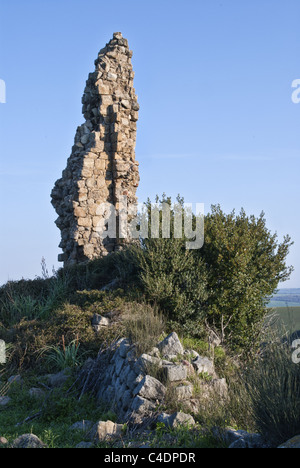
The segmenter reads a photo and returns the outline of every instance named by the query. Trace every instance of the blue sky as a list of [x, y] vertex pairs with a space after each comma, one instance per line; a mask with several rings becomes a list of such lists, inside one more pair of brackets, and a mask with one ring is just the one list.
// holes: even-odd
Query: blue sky
[[134, 53], [135, 86], [141, 108], [138, 129], [136, 156], [140, 164], [141, 179], [138, 194], [140, 202], [164, 192], [174, 197], [179, 193], [190, 203], [205, 203], [206, 213], [212, 204], [220, 203], [225, 212], [244, 207], [247, 213], [258, 215], [264, 210], [268, 228], [281, 238], [289, 232], [295, 243], [288, 260], [296, 267], [292, 279], [283, 287], [300, 287], [300, 267], [299, 246], [300, 240], [299, 197], [300, 149], [300, 105], [292, 102], [292, 82], [300, 77], [300, 32], [299, 28], [300, 0], [150, 0], [105, 1], [96, 0], [0, 0], [1, 29], [0, 78], [6, 82], [6, 104], [0, 104], [0, 183], [1, 217], [0, 246], [0, 285], [9, 279], [32, 278], [41, 273], [40, 258], [45, 257], [49, 271], [58, 267], [57, 257], [60, 234], [54, 223], [56, 215], [50, 201], [50, 193], [56, 179], [60, 177], [71, 151], [76, 129], [83, 122], [81, 99], [88, 74], [93, 70], [98, 51], [109, 41], [115, 31], [122, 31]]

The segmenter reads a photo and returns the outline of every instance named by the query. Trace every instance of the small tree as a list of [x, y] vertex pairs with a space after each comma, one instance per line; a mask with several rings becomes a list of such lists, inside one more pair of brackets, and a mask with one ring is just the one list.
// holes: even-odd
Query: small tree
[[294, 268], [287, 267], [285, 262], [292, 242], [288, 235], [281, 244], [277, 242], [277, 234], [272, 235], [267, 227], [263, 212], [257, 219], [253, 216], [248, 217], [243, 209], [238, 216], [233, 212], [228, 215], [224, 214], [219, 206], [213, 206], [211, 213], [205, 217], [205, 240], [203, 248], [195, 253], [203, 259], [207, 267], [209, 288], [209, 298], [207, 304], [207, 323], [220, 334], [223, 341], [229, 342], [233, 347], [249, 348], [257, 335], [259, 325], [266, 315], [266, 306], [270, 296], [274, 293], [279, 283], [288, 279]]
[[[257, 338], [263, 321], [267, 313], [266, 306], [270, 296], [274, 293], [279, 283], [288, 279], [294, 268], [286, 266], [286, 258], [292, 243], [290, 237], [286, 236], [282, 243], [278, 243], [276, 234], [271, 234], [267, 228], [263, 213], [257, 218], [247, 215], [243, 209], [238, 216], [233, 212], [228, 215], [224, 214], [219, 206], [212, 206], [211, 213], [206, 216], [204, 221], [205, 231], [204, 247], [197, 250], [186, 250], [186, 237], [178, 238], [174, 235], [174, 222], [175, 214], [172, 208], [171, 199], [163, 195], [162, 200], [156, 199], [156, 203], [167, 203], [171, 206], [170, 213], [171, 226], [169, 238], [141, 238], [141, 248], [134, 247], [128, 250], [127, 257], [135, 272], [142, 290], [148, 299], [158, 305], [171, 321], [176, 322], [195, 335], [205, 331], [214, 331], [221, 338], [222, 342], [234, 349], [249, 350]], [[151, 229], [151, 203], [149, 199], [146, 205], [148, 211], [149, 233]], [[178, 196], [177, 204], [184, 210], [184, 201]]]
[[[148, 298], [160, 307], [171, 321], [175, 321], [187, 330], [200, 333], [204, 323], [204, 305], [207, 299], [207, 271], [203, 260], [195, 256], [191, 250], [186, 250], [185, 246], [186, 238], [174, 238], [174, 212], [171, 206], [171, 199], [163, 195], [161, 203], [168, 203], [170, 207], [170, 238], [148, 238], [142, 239], [142, 248], [138, 253], [139, 275], [143, 290]], [[146, 205], [149, 217], [149, 230], [151, 230], [151, 203], [149, 199]], [[180, 205], [183, 211], [183, 200], [178, 196], [177, 201], [177, 210]], [[156, 203], [160, 202], [156, 197]]]

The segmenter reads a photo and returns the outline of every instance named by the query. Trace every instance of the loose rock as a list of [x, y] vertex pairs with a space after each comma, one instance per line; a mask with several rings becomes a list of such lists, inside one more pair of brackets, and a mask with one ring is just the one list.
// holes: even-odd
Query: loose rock
[[183, 355], [184, 351], [183, 347], [179, 339], [177, 333], [173, 332], [165, 338], [162, 342], [157, 345], [157, 347], [161, 353], [164, 358], [169, 359], [170, 356]]
[[17, 438], [13, 443], [13, 448], [23, 449], [26, 448], [41, 449], [46, 447], [46, 446], [38, 437], [33, 434], [25, 434]]
[[91, 431], [91, 440], [95, 442], [95, 443], [103, 441], [112, 439], [118, 437], [122, 434], [123, 426], [122, 424], [117, 424], [111, 421], [100, 421], [96, 423]]
[[140, 395], [140, 396], [150, 400], [156, 400], [160, 401], [164, 399], [166, 392], [167, 391], [165, 387], [161, 382], [154, 378], [148, 375], [146, 375], [136, 388], [133, 393], [135, 395]]

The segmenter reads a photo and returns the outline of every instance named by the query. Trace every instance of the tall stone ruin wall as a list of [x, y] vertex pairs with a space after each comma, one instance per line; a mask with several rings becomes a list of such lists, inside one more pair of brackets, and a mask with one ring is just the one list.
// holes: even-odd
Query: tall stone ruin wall
[[61, 179], [57, 180], [51, 194], [52, 203], [58, 215], [56, 223], [61, 231], [61, 240], [60, 247], [64, 252], [58, 257], [66, 266], [100, 257], [120, 248], [126, 240], [115, 238], [104, 238], [99, 235], [99, 226], [105, 223], [105, 215], [101, 207], [107, 202], [115, 207], [118, 218], [120, 197], [127, 197], [128, 211], [134, 213], [137, 201], [136, 192], [139, 181], [138, 163], [135, 158], [136, 133], [139, 107], [133, 84], [134, 73], [131, 62], [132, 53], [129, 49], [127, 40], [123, 38], [121, 33], [115, 33], [112, 40], [100, 51], [95, 63], [95, 71], [89, 74], [82, 100], [85, 122], [77, 129], [74, 145]]

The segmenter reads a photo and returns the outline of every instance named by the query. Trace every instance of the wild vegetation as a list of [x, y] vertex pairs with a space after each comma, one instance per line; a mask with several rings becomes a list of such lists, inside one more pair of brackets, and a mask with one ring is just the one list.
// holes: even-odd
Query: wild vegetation
[[[275, 236], [268, 231], [263, 213], [258, 219], [243, 212], [225, 215], [219, 206], [213, 206], [210, 214], [205, 217], [205, 244], [201, 250], [185, 250], [185, 239], [141, 239], [141, 243], [99, 259], [55, 272], [50, 276], [43, 261], [42, 276], [35, 279], [10, 282], [0, 288], [0, 336], [7, 344], [8, 363], [1, 368], [0, 395], [10, 393], [13, 404], [4, 410], [0, 409], [1, 434], [11, 439], [19, 433], [16, 425], [37, 412], [39, 416], [22, 426], [42, 436], [49, 446], [72, 446], [78, 438], [63, 436], [65, 428], [71, 421], [70, 416], [75, 406], [77, 414], [87, 419], [89, 415], [102, 417], [110, 408], [98, 408], [89, 400], [83, 400], [77, 407], [78, 397], [76, 391], [75, 372], [88, 357], [95, 357], [101, 347], [107, 346], [115, 339], [126, 336], [138, 344], [140, 353], [151, 348], [165, 332], [176, 331], [186, 345], [213, 359], [220, 375], [227, 378], [231, 395], [230, 402], [217, 410], [212, 400], [198, 416], [198, 421], [205, 429], [217, 424], [263, 432], [273, 444], [277, 444], [300, 432], [299, 403], [299, 367], [292, 363], [289, 348], [276, 340], [266, 339], [264, 326], [269, 310], [266, 306], [279, 283], [289, 278], [292, 268], [285, 264], [292, 240], [287, 235], [280, 244]], [[33, 386], [38, 376], [51, 372], [57, 372], [66, 368], [71, 369], [70, 381], [64, 390], [48, 399], [41, 410], [39, 404], [25, 391]], [[187, 447], [213, 443], [207, 435], [182, 434], [173, 436], [173, 446], [180, 446], [179, 437]], [[111, 317], [112, 325], [95, 333], [91, 325], [94, 313]], [[6, 385], [7, 377], [20, 372], [24, 377], [23, 390]], [[157, 445], [167, 443], [164, 428], [158, 427], [153, 439]], [[219, 339], [220, 346], [211, 349], [210, 342], [212, 334]], [[162, 201], [172, 202], [164, 195]], [[104, 287], [114, 281], [110, 289]], [[159, 443], [159, 433], [164, 436]]]

